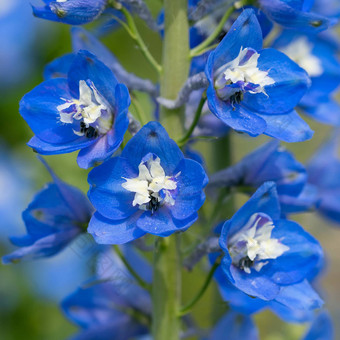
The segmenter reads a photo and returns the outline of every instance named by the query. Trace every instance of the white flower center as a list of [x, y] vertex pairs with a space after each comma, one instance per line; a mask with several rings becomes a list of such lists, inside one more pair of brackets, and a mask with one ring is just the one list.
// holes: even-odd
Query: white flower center
[[269, 71], [263, 71], [258, 68], [258, 60], [261, 55], [251, 49], [246, 48], [244, 49], [241, 47], [239, 54], [235, 59], [219, 68], [217, 71], [218, 76], [214, 85], [218, 88], [222, 88], [226, 85], [239, 83], [244, 88], [250, 84], [252, 85], [247, 91], [251, 93], [265, 93], [264, 87], [270, 85], [274, 84], [275, 82], [272, 78], [268, 76]]
[[275, 226], [268, 215], [261, 213], [255, 213], [250, 218], [246, 225], [237, 233], [230, 238], [229, 243], [229, 250], [233, 264], [241, 268], [247, 273], [251, 272], [250, 267], [254, 268], [256, 271], [260, 271], [262, 267], [267, 264], [269, 259], [275, 259], [282, 255], [285, 252], [289, 250], [289, 247], [283, 244], [277, 239], [271, 237], [271, 233]]
[[319, 58], [312, 54], [313, 44], [309, 43], [307, 37], [301, 37], [296, 39], [291, 43], [280, 50], [284, 53], [294, 61], [308, 73], [310, 77], [315, 77], [320, 76], [323, 72], [323, 68], [321, 62]]
[[139, 171], [138, 177], [134, 178], [123, 178], [127, 181], [122, 184], [122, 187], [127, 190], [136, 194], [132, 203], [133, 206], [139, 205], [139, 208], [143, 210], [156, 210], [162, 204], [174, 205], [175, 201], [172, 195], [171, 191], [177, 189], [177, 185], [175, 178], [179, 176], [180, 172], [175, 177], [166, 176], [164, 170], [160, 164], [160, 158], [152, 154], [148, 154], [138, 167]]
[[60, 122], [67, 124], [73, 124], [74, 120], [81, 121], [82, 128], [78, 131], [74, 129], [74, 133], [81, 136], [87, 133], [85, 132], [92, 128], [100, 134], [104, 134], [108, 132], [112, 125], [112, 121], [113, 117], [109, 105], [91, 81], [80, 80], [79, 85], [79, 99], [66, 100], [66, 99], [61, 98], [66, 102], [58, 106], [57, 109], [60, 115]]

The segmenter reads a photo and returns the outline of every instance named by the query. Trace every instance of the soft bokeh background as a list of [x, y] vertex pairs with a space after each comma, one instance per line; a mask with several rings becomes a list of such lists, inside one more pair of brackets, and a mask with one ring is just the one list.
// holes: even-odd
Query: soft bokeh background
[[[0, 253], [1, 257], [12, 249], [7, 236], [23, 234], [25, 230], [21, 218], [21, 213], [33, 197], [34, 193], [50, 180], [48, 173], [38, 161], [35, 154], [25, 144], [33, 134], [18, 113], [18, 104], [21, 97], [41, 82], [44, 65], [62, 54], [71, 51], [69, 26], [40, 20], [33, 17], [28, 0], [0, 0], [0, 199]], [[90, 238], [83, 237], [75, 242], [70, 248], [54, 258], [9, 266], [0, 265], [0, 340], [24, 339], [55, 340], [65, 339], [76, 331], [76, 327], [70, 324], [63, 316], [58, 306], [59, 301], [90, 276], [96, 251]], [[292, 216], [321, 241], [329, 260], [328, 267], [322, 279], [323, 295], [340, 335], [340, 325], [335, 321], [340, 319], [340, 294], [339, 290], [340, 274], [340, 228], [314, 215]], [[121, 29], [103, 35], [103, 40], [113, 51], [127, 69], [142, 77], [156, 79], [156, 75], [129, 37]], [[260, 329], [261, 339], [270, 340], [297, 340], [304, 331], [304, 326], [288, 326], [268, 312], [255, 317]], [[87, 171], [78, 168], [75, 161], [76, 154], [45, 157], [57, 174], [65, 181], [87, 191]], [[200, 325], [207, 326], [209, 320], [224, 310], [225, 305], [217, 299], [212, 285], [206, 295], [198, 304], [195, 314]], [[316, 131], [313, 141], [287, 146], [294, 151], [299, 160], [306, 161], [317, 147], [329, 134], [331, 128], [309, 121], [310, 125]], [[257, 145], [261, 144], [266, 138], [253, 139], [236, 134], [232, 134], [233, 161], [237, 161]], [[184, 300], [189, 300], [196, 288], [200, 287], [203, 277], [198, 269], [192, 273], [185, 275]], [[161, 41], [158, 35], [148, 30], [139, 22], [144, 37], [155, 56], [159, 61], [161, 56]], [[215, 142], [198, 143], [197, 148], [202, 152], [208, 154]], [[159, 11], [161, 0], [150, 0], [149, 4], [155, 14]], [[141, 97], [144, 109], [151, 114], [151, 106]], [[189, 230], [192, 235], [199, 234], [198, 230], [194, 227]], [[219, 301], [212, 309], [211, 300]], [[246, 198], [239, 196], [239, 204]]]

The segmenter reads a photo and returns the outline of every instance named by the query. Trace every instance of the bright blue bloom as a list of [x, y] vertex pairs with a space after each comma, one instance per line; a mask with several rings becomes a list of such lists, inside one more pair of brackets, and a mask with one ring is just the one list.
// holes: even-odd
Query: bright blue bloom
[[93, 211], [93, 209], [90, 203], [80, 190], [67, 184], [62, 181], [48, 168], [54, 182], [49, 184], [36, 194], [34, 198], [22, 215], [28, 234], [20, 237], [11, 237], [10, 239], [13, 244], [21, 248], [8, 255], [4, 256], [2, 260], [6, 264], [24, 259], [33, 259], [55, 255], [62, 250], [84, 231]]
[[275, 182], [279, 199], [283, 213], [301, 212], [309, 209], [316, 204], [317, 200], [316, 192], [313, 193], [309, 185], [307, 188], [307, 173], [305, 167], [295, 159], [293, 155], [288, 151], [281, 147], [278, 141], [271, 141], [261, 146], [243, 158], [239, 163], [218, 172], [211, 176], [209, 186], [215, 189], [222, 187], [242, 187], [251, 194], [257, 188], [265, 182], [270, 181]]
[[310, 11], [312, 6], [313, 6], [314, 0], [259, 0], [260, 8], [267, 14], [270, 19], [286, 28], [293, 29], [300, 31], [318, 33], [328, 28], [332, 24], [331, 20], [324, 16]]
[[244, 206], [239, 209], [232, 218], [223, 225], [219, 242], [224, 254], [221, 265], [226, 279], [237, 288], [247, 294], [268, 301], [273, 300], [278, 297], [282, 288], [301, 283], [313, 273], [323, 257], [322, 250], [318, 242], [295, 222], [280, 219], [281, 211], [274, 182], [265, 182], [255, 193]]
[[197, 211], [203, 204], [205, 197], [202, 189], [207, 183], [207, 177], [204, 170], [200, 164], [192, 160], [184, 158], [183, 154], [174, 141], [170, 139], [164, 128], [158, 122], [150, 122], [141, 129], [126, 145], [120, 157], [116, 157], [95, 168], [90, 172], [88, 180], [90, 184], [89, 198], [97, 210], [90, 222], [88, 232], [92, 234], [98, 243], [107, 244], [119, 244], [128, 242], [140, 237], [147, 233], [162, 236], [168, 236], [177, 231], [184, 231], [197, 220]]
[[304, 68], [309, 75], [312, 82], [309, 90], [299, 103], [299, 107], [307, 114], [321, 123], [340, 125], [340, 106], [332, 96], [340, 84], [340, 63], [337, 57], [338, 49], [338, 45], [330, 34], [325, 33], [318, 35], [304, 35], [296, 33], [292, 31], [285, 31], [275, 42], [273, 46], [283, 52], [303, 68]]
[[319, 213], [325, 217], [336, 223], [340, 223], [340, 161], [337, 155], [338, 149], [338, 136], [333, 136], [330, 140], [323, 145], [319, 149], [307, 164], [308, 181], [317, 188], [318, 192], [319, 203], [317, 207]]
[[238, 314], [234, 312], [229, 312], [221, 318], [211, 332], [210, 337], [209, 335], [208, 340], [220, 340], [224, 339], [233, 340], [240, 340], [244, 339], [251, 340], [258, 340], [259, 338], [258, 332], [256, 327], [251, 317], [244, 315]]
[[[102, 254], [106, 258], [102, 260], [109, 268], [111, 276], [105, 275], [103, 280], [95, 281], [91, 281], [85, 284], [65, 299], [62, 303], [62, 308], [68, 318], [83, 329], [82, 331], [71, 339], [84, 340], [105, 339], [112, 340], [126, 340], [150, 333], [148, 327], [140, 321], [137, 320], [130, 314], [136, 312], [147, 323], [150, 317], [151, 311], [151, 300], [149, 294], [140, 287], [128, 272], [126, 268], [115, 254], [111, 252], [111, 254]], [[124, 249], [125, 254], [129, 254], [127, 258], [131, 266], [140, 274], [145, 267], [145, 260], [138, 256], [133, 249]], [[142, 264], [141, 268], [137, 267]]]
[[314, 340], [318, 339], [323, 340], [333, 340], [334, 338], [334, 331], [332, 321], [328, 312], [327, 311], [323, 311], [317, 315], [312, 323], [310, 328], [307, 333], [303, 338], [303, 340]]
[[312, 132], [306, 123], [293, 110], [307, 90], [310, 81], [306, 72], [282, 53], [273, 49], [262, 49], [262, 32], [253, 10], [247, 9], [241, 14], [217, 48], [210, 53], [206, 67], [205, 72], [210, 84], [207, 92], [209, 109], [227, 125], [238, 131], [245, 132], [252, 136], [256, 136], [263, 133], [281, 140], [292, 142], [302, 141], [311, 138]]
[[121, 143], [128, 126], [128, 119], [127, 114], [130, 103], [129, 93], [125, 85], [119, 84], [111, 70], [90, 53], [86, 51], [80, 51], [75, 59], [68, 73], [68, 78], [58, 78], [45, 81], [23, 97], [20, 103], [20, 113], [36, 135], [27, 144], [39, 153], [48, 155], [72, 152], [80, 149], [77, 160], [79, 167], [88, 168], [99, 162], [109, 158], [117, 149]]
[[119, 82], [123, 83], [131, 90], [138, 90], [147, 92], [155, 96], [157, 95], [158, 91], [155, 85], [149, 80], [140, 78], [133, 74], [126, 71], [119, 62], [112, 52], [94, 36], [81, 27], [73, 27], [71, 33], [73, 49], [74, 53], [65, 55], [54, 60], [45, 67], [44, 74], [45, 79], [57, 78], [62, 77], [67, 78], [68, 72], [72, 66], [77, 53], [81, 50], [86, 50], [93, 54], [113, 72]]
[[66, 24], [75, 25], [80, 25], [88, 23], [96, 19], [103, 13], [106, 8], [107, 4], [107, 0], [55, 0], [57, 1], [49, 0], [43, 0], [45, 4], [43, 7], [37, 7], [33, 6], [33, 14], [37, 17], [52, 21], [61, 22]]

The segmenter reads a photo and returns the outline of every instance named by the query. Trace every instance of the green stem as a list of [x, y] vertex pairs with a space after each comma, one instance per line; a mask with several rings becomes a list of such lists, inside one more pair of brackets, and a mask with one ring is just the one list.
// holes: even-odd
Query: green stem
[[[179, 91], [186, 81], [189, 74], [190, 61], [187, 57], [190, 51], [189, 46], [189, 27], [187, 15], [187, 0], [164, 0], [164, 29], [163, 52], [163, 70], [161, 80], [160, 96], [169, 99], [176, 99]], [[166, 128], [172, 138], [177, 139], [183, 135], [184, 129], [184, 107], [173, 110], [161, 107], [160, 114], [160, 118], [161, 122]]]
[[220, 257], [218, 257], [213, 265], [210, 270], [203, 285], [195, 297], [179, 311], [178, 316], [182, 316], [187, 314], [191, 311], [193, 307], [201, 298], [202, 297], [209, 286], [210, 283], [216, 270], [220, 264]]
[[[181, 268], [180, 249], [179, 242], [181, 235], [175, 234], [171, 236], [164, 238], [159, 237], [156, 242], [156, 246], [154, 252], [154, 258], [152, 296], [153, 311], [152, 316], [152, 335], [154, 340], [178, 340], [180, 337], [180, 321], [177, 315], [181, 302]], [[175, 99], [178, 93], [188, 77], [190, 65], [189, 54], [189, 27], [187, 15], [188, 4], [187, 0], [164, 0], [164, 33], [162, 59], [162, 72], [160, 82], [160, 95], [164, 98]], [[177, 139], [182, 136], [184, 129], [184, 107], [172, 111], [161, 106], [160, 115], [160, 121], [172, 138]]]
[[166, 238], [158, 238], [156, 241], [154, 256], [152, 300], [153, 300], [152, 330], [153, 338], [156, 340], [179, 340], [180, 326], [177, 315], [180, 304], [181, 282], [181, 271], [178, 247], [177, 242], [179, 235], [173, 235]]
[[149, 62], [159, 74], [160, 73], [162, 72], [162, 68], [152, 55], [149, 50], [141, 36], [138, 30], [134, 20], [128, 10], [121, 6], [120, 10], [124, 15], [126, 19], [126, 24], [122, 22], [117, 18], [129, 34], [136, 42], [139, 46], [141, 50], [141, 51]]
[[185, 134], [177, 143], [180, 147], [186, 144], [186, 143], [190, 138], [195, 128], [198, 123], [201, 116], [202, 110], [204, 106], [206, 100], [206, 96], [202, 96], [199, 105], [197, 109], [192, 123], [190, 127]]
[[235, 10], [241, 6], [242, 6], [242, 2], [238, 2], [234, 4], [225, 12], [225, 13], [218, 25], [210, 36], [199, 45], [194, 48], [190, 51], [190, 56], [191, 58], [199, 55], [211, 44], [212, 44], [219, 35], [223, 29], [225, 24]]
[[129, 271], [131, 275], [135, 278], [139, 285], [144, 288], [144, 289], [149, 291], [151, 290], [151, 286], [142, 279], [138, 274], [132, 267], [124, 256], [121, 250], [118, 245], [114, 245], [114, 247], [115, 251], [126, 267]]

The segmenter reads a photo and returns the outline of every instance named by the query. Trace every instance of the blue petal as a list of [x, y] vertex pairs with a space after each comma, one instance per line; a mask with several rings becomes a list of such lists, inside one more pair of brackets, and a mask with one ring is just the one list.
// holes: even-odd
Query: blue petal
[[260, 273], [271, 276], [272, 280], [281, 285], [285, 285], [298, 283], [309, 277], [314, 273], [314, 269], [323, 257], [323, 253], [320, 245], [318, 241], [305, 231], [295, 222], [284, 220], [274, 221], [275, 227], [272, 232], [272, 237], [280, 240], [283, 244], [288, 246], [289, 250], [285, 252], [280, 256], [274, 260], [270, 260], [268, 264], [262, 268]]
[[100, 94], [111, 104], [112, 108], [116, 107], [115, 89], [118, 82], [111, 70], [104, 64], [95, 56], [89, 52], [83, 50], [78, 52], [69, 71], [68, 76], [68, 83], [71, 94], [73, 98], [79, 98], [79, 84], [80, 80], [86, 81], [90, 79]]
[[245, 48], [251, 48], [257, 51], [258, 50], [262, 49], [262, 44], [263, 42], [261, 29], [253, 9], [245, 9], [239, 16], [226, 35], [215, 50], [209, 55], [206, 72], [208, 78], [212, 79], [214, 71], [223, 65], [235, 59], [238, 55], [242, 47]]
[[175, 232], [179, 231], [183, 231], [187, 229], [198, 219], [198, 215], [195, 211], [192, 215], [185, 219], [178, 220], [172, 217], [171, 214], [170, 209], [165, 206], [163, 206], [155, 212], [153, 214], [149, 211], [144, 212], [140, 217], [137, 222], [137, 227], [146, 232], [151, 234], [165, 237], [170, 235]]
[[161, 159], [161, 164], [167, 175], [176, 175], [175, 171], [179, 163], [184, 158], [183, 154], [177, 145], [169, 136], [165, 129], [157, 122], [149, 122], [129, 141], [122, 152], [121, 157], [126, 158], [127, 162], [138, 172], [138, 167], [144, 156], [150, 153], [156, 154]]
[[265, 131], [266, 127], [266, 123], [264, 119], [252, 112], [241, 106], [238, 106], [234, 108], [228, 103], [222, 100], [218, 97], [213, 84], [213, 80], [211, 80], [209, 87], [207, 91], [208, 104], [210, 111], [218, 117], [224, 123], [234, 129], [241, 132], [245, 132], [252, 136], [257, 136], [261, 134]]
[[133, 178], [138, 177], [138, 169], [132, 169], [125, 158], [118, 157], [109, 160], [94, 169], [89, 173], [88, 180], [90, 187], [88, 195], [90, 200], [96, 209], [104, 216], [110, 219], [120, 220], [128, 217], [139, 210], [137, 206], [133, 208], [132, 203], [134, 199], [134, 193], [128, 191], [122, 187], [122, 184], [126, 182], [125, 178]]
[[67, 78], [67, 75], [70, 68], [74, 60], [75, 56], [73, 53], [69, 53], [71, 54], [66, 54], [54, 60], [48, 64], [46, 66], [44, 70], [44, 79], [46, 80], [56, 78]]
[[185, 219], [189, 217], [197, 211], [203, 204], [205, 199], [205, 195], [202, 191], [203, 187], [207, 184], [207, 177], [205, 172], [203, 168], [200, 164], [195, 161], [188, 159], [184, 159], [180, 162], [176, 171], [180, 172], [180, 175], [178, 176], [177, 187], [178, 193], [176, 194], [175, 205], [170, 208], [171, 214], [175, 219]]
[[267, 135], [289, 143], [305, 141], [311, 139], [314, 133], [310, 128], [306, 122], [294, 111], [290, 113], [281, 115], [267, 115], [263, 114], [259, 115], [265, 121], [267, 125], [266, 129], [264, 133]]
[[284, 54], [274, 49], [265, 49], [260, 52], [260, 56], [258, 60], [258, 69], [265, 71], [269, 71], [268, 76], [273, 79], [275, 83], [265, 87], [266, 95], [262, 93], [256, 94], [252, 94], [248, 92], [244, 93], [243, 105], [253, 111], [264, 114], [281, 114], [289, 112], [296, 106], [307, 91], [307, 90], [310, 85], [310, 79], [305, 70], [300, 67]]
[[146, 232], [137, 227], [137, 222], [141, 215], [142, 211], [134, 214], [126, 219], [122, 220], [112, 220], [108, 219], [96, 212], [92, 217], [89, 224], [88, 228], [88, 232], [93, 236], [97, 243], [102, 244], [123, 244], [134, 240], [145, 235]]
[[270, 308], [277, 314], [286, 322], [303, 322], [310, 321], [314, 314], [314, 310], [322, 307], [323, 302], [319, 296], [306, 280], [298, 284], [285, 286], [281, 287], [280, 293], [279, 294], [274, 301], [270, 302]]
[[54, 21], [61, 22], [68, 24], [75, 25], [85, 24], [90, 22], [96, 19], [104, 10], [106, 6], [106, 0], [99, 0], [94, 2], [91, 0], [75, 0], [66, 2], [48, 1], [50, 2], [45, 1], [48, 5], [38, 8], [32, 5], [34, 15], [41, 18]]

